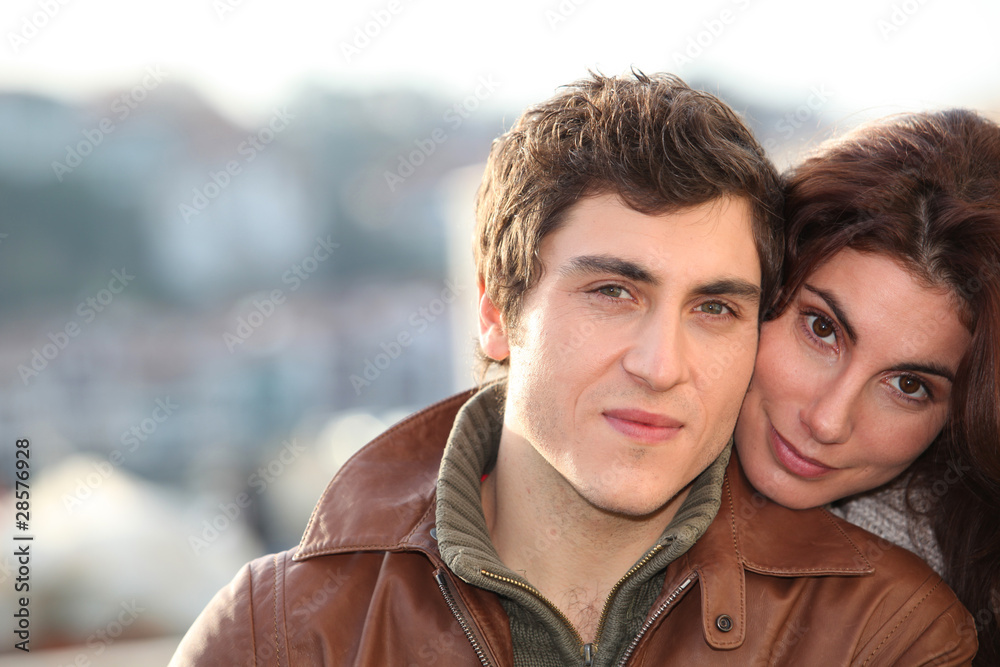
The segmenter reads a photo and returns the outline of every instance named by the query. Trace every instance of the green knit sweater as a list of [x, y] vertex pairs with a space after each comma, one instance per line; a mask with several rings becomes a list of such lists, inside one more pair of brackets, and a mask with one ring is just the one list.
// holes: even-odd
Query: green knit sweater
[[[450, 435], [441, 465], [437, 488], [436, 528], [440, 551], [445, 562], [455, 574], [468, 583], [497, 594], [509, 618], [515, 665], [527, 667], [561, 667], [583, 663], [583, 648], [575, 631], [562, 616], [535, 594], [530, 583], [502, 563], [492, 543], [482, 510], [480, 488], [482, 474], [491, 469], [496, 459], [502, 427], [503, 382], [486, 386], [461, 409]], [[731, 442], [720, 455], [696, 480], [688, 496], [657, 542], [660, 548], [645, 562], [627, 577], [614, 594], [600, 632], [601, 640], [593, 654], [593, 666], [615, 665], [631, 639], [636, 635], [663, 586], [666, 566], [687, 551], [710, 525], [720, 507], [722, 481], [731, 450]], [[510, 583], [482, 574], [484, 570], [521, 584]]]

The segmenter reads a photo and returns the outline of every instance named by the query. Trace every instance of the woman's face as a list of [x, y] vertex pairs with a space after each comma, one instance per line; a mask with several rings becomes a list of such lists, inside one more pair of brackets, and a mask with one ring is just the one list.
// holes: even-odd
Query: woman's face
[[736, 427], [736, 440], [741, 461], [753, 486], [773, 500], [794, 509], [813, 507], [881, 485], [904, 471], [933, 442], [948, 418], [952, 381], [972, 338], [959, 319], [955, 300], [947, 290], [922, 286], [892, 258], [843, 249], [813, 273], [780, 318], [763, 324], [754, 375]]

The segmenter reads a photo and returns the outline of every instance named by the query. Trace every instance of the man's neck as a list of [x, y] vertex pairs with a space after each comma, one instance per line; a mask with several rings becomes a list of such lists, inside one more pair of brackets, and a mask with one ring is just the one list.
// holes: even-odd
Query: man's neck
[[643, 517], [628, 517], [597, 508], [587, 501], [523, 439], [514, 437], [505, 429], [495, 467], [481, 486], [482, 506], [490, 536], [500, 558], [507, 567], [520, 574], [567, 617], [585, 642], [594, 641], [606, 599], [616, 584], [640, 558], [654, 546], [688, 494], [690, 484], [661, 509]]

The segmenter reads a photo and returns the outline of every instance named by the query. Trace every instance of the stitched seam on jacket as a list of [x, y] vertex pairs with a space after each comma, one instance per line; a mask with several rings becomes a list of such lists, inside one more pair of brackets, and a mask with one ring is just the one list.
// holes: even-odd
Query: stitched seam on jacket
[[943, 580], [939, 580], [906, 614], [903, 618], [898, 621], [895, 625], [866, 659], [862, 666], [868, 665], [872, 659], [895, 632], [918, 607], [943, 583]]
[[831, 514], [824, 509], [823, 514], [827, 521], [837, 529], [844, 538], [849, 542], [856, 553], [869, 568], [872, 568], [871, 564], [854, 542], [837, 522]]
[[737, 538], [737, 531], [735, 517], [735, 511], [731, 488], [728, 475], [727, 475], [724, 482], [726, 489], [727, 496], [729, 501], [731, 522], [731, 529], [734, 547], [737, 555], [742, 564], [743, 558], [738, 545]]
[[[396, 431], [415, 422], [428, 420], [454, 401], [460, 400], [467, 401], [468, 397], [462, 398], [464, 394], [469, 394], [468, 391], [461, 394], [444, 399], [424, 409], [424, 411], [410, 416], [401, 421], [384, 432], [372, 442], [383, 440]], [[317, 509], [323, 505], [328, 493], [335, 481], [339, 479], [351, 465], [360, 452], [360, 450], [344, 463], [324, 490], [316, 505]], [[309, 534], [319, 512], [313, 510], [303, 534], [303, 538]], [[299, 550], [296, 555], [302, 557], [313, 555], [318, 552]]]
[[[735, 511], [731, 488], [728, 475], [727, 475], [724, 482], [730, 507], [731, 525], [734, 548], [740, 561], [740, 567], [742, 567], [742, 556], [740, 552], [737, 540], [737, 532], [735, 518]], [[745, 603], [745, 577], [740, 576], [740, 615], [739, 622], [743, 624], [745, 617], [744, 605]], [[740, 639], [736, 638], [730, 641], [715, 640], [719, 646], [739, 646], [742, 642]], [[710, 613], [711, 605], [709, 601], [709, 586], [704, 587], [706, 598], [706, 613]], [[710, 622], [712, 620], [705, 616], [704, 621], [708, 633], [712, 633]]]
[[250, 639], [253, 658], [253, 663], [257, 665], [256, 638], [256, 633], [254, 624], [255, 610], [253, 599], [253, 570], [248, 566], [248, 572], [247, 576], [248, 580], [249, 600], [250, 622]]
[[[701, 577], [703, 580], [702, 586], [704, 587], [705, 595], [705, 610], [704, 621], [706, 634], [714, 634], [711, 628], [709, 616], [711, 612], [711, 595], [709, 591], [709, 587], [704, 585], [704, 581], [707, 577]], [[742, 642], [738, 639], [727, 641], [722, 641], [716, 637], [715, 644], [721, 647], [739, 646]], [[741, 600], [743, 596], [743, 582], [741, 580], [740, 594], [741, 592]], [[740, 618], [741, 624], [744, 620]]]
[[423, 524], [431, 510], [435, 507], [435, 503], [431, 502], [428, 507], [415, 524], [409, 533], [401, 540], [400, 544], [408, 543], [419, 527]]
[[276, 566], [276, 577], [278, 581], [275, 594], [279, 613], [280, 624], [278, 632], [278, 638], [285, 651], [287, 665], [291, 665], [291, 653], [288, 646], [287, 609], [285, 598], [285, 578], [287, 571], [288, 552], [277, 552], [277, 559], [280, 560], [280, 570]]
[[733, 644], [736, 645], [741, 645], [745, 639], [746, 633], [746, 592], [745, 594], [746, 579], [745, 572], [741, 570], [739, 573], [740, 575], [740, 620], [741, 626], [738, 630], [739, 635], [739, 639], [734, 639]]
[[274, 575], [273, 596], [274, 600], [273, 604], [274, 618], [274, 632], [275, 640], [276, 664], [280, 665], [281, 661], [281, 649], [279, 640], [278, 623], [278, 555], [273, 556]]
[[[790, 574], [818, 572], [832, 574], [840, 573], [845, 574], [860, 574], [859, 570], [850, 568], [834, 568], [830, 567], [783, 569], [765, 567], [754, 563], [746, 563], [749, 569], [760, 573], [769, 574]], [[867, 567], [867, 569], [872, 569], [871, 562], [867, 559], [854, 542], [846, 533], [829, 512], [822, 510], [826, 519], [841, 535], [852, 547], [857, 555]]]

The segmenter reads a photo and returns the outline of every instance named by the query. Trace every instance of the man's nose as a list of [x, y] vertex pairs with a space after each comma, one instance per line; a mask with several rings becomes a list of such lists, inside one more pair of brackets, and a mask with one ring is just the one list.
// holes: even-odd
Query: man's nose
[[691, 357], [691, 345], [684, 328], [676, 315], [658, 314], [654, 312], [647, 315], [634, 333], [635, 339], [623, 358], [623, 367], [637, 381], [656, 391], [664, 391], [690, 379]]

